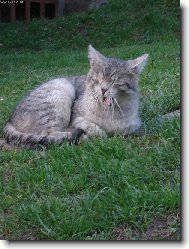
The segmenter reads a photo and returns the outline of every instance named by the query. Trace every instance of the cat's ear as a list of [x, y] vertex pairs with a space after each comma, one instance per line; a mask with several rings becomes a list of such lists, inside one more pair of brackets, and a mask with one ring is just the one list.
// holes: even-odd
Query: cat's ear
[[139, 74], [142, 73], [143, 70], [148, 61], [149, 55], [147, 54], [145, 54], [133, 60], [130, 60], [128, 61], [132, 69], [134, 69], [135, 72]]
[[90, 65], [93, 66], [91, 65], [99, 64], [101, 65], [106, 59], [106, 57], [104, 56], [99, 52], [92, 47], [92, 45], [89, 45], [88, 48], [88, 57], [90, 61]]

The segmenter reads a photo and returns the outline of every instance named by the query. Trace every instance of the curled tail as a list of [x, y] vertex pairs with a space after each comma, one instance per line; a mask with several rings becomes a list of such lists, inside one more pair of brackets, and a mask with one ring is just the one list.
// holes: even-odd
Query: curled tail
[[74, 143], [74, 144], [78, 143], [80, 136], [85, 133], [85, 131], [79, 128], [75, 129], [72, 133], [70, 138], [68, 135], [68, 132], [62, 132], [62, 135], [57, 137], [56, 136], [48, 135], [40, 135], [28, 133], [24, 133], [17, 130], [16, 129], [11, 123], [7, 123], [4, 129], [5, 138], [8, 143], [15, 146], [27, 148], [32, 149], [36, 148], [38, 145], [42, 145], [46, 147], [50, 144], [62, 144], [66, 141], [70, 143]]

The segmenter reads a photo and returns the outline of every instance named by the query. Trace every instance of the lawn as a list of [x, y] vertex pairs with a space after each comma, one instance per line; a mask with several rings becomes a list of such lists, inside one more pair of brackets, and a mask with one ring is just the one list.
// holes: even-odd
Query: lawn
[[0, 238], [10, 240], [114, 240], [118, 239], [135, 240], [147, 239], [158, 240], [180, 240], [180, 121], [178, 117], [168, 120], [162, 120], [160, 116], [180, 108], [180, 75], [179, 6], [177, 1], [159, 1], [135, 0], [131, 1], [117, 0], [110, 1], [108, 5], [98, 10], [79, 13], [52, 20], [34, 20], [28, 24], [21, 22], [10, 24], [0, 23], [0, 136], [3, 136], [2, 129], [18, 102], [28, 91], [38, 84], [48, 79], [63, 75], [78, 75], [87, 73], [89, 66], [87, 55], [87, 47], [89, 43], [107, 56], [125, 59], [133, 58], [145, 53], [150, 54], [150, 60], [141, 77], [140, 84], [141, 100], [140, 111], [145, 133], [142, 137], [131, 136], [126, 139], [120, 136], [104, 139], [97, 138], [74, 145], [51, 146], [47, 151], [0, 151], [0, 174], [1, 178], [0, 191]]

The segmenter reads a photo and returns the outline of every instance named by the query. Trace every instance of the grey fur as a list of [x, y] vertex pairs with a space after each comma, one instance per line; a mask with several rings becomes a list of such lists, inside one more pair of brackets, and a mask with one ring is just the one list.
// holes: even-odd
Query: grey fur
[[4, 128], [5, 137], [8, 143], [27, 148], [35, 148], [37, 144], [47, 145], [52, 143], [57, 144], [61, 144], [66, 140], [70, 142], [78, 141], [81, 136], [83, 139], [94, 136], [105, 136], [115, 134], [127, 135], [135, 131], [140, 127], [141, 123], [138, 113], [139, 101], [138, 82], [139, 76], [147, 62], [148, 55], [146, 54], [134, 60], [130, 60], [126, 61], [118, 59], [108, 58], [96, 51], [90, 44], [88, 54], [90, 61], [90, 69], [87, 75], [71, 77], [57, 78], [44, 83], [31, 91], [18, 105], [9, 121]]

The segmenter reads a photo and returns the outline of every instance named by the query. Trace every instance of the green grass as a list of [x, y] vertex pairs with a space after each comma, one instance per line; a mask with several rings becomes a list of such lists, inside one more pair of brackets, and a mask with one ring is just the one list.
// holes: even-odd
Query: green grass
[[178, 37], [180, 25], [179, 24], [179, 2], [176, 0], [157, 0], [159, 1], [141, 0], [126, 1], [124, 0], [110, 0], [107, 6], [97, 10], [84, 12], [78, 14], [67, 16], [53, 20], [44, 20], [42, 23], [36, 19], [30, 24], [1, 24], [1, 35], [0, 42], [4, 44], [4, 49], [21, 50], [26, 49], [35, 51], [48, 50], [56, 50], [61, 49], [68, 50], [86, 48], [90, 42], [96, 47], [101, 48], [116, 47], [121, 44], [126, 46], [129, 44], [147, 44], [163, 40], [174, 40], [176, 34]]
[[[0, 238], [12, 240], [28, 239], [47, 240], [112, 240], [116, 238], [113, 232], [114, 228], [126, 224], [130, 229], [139, 230], [144, 233], [153, 222], [155, 217], [165, 218], [169, 215], [180, 213], [180, 122], [178, 118], [162, 122], [158, 121], [160, 116], [171, 111], [178, 109], [180, 105], [179, 73], [179, 24], [178, 20], [179, 12], [179, 7], [176, 1], [120, 1], [110, 1], [109, 5], [94, 12], [90, 11], [52, 20], [35, 20], [30, 23], [0, 24], [0, 41], [3, 45], [0, 49], [0, 133], [2, 137], [2, 129], [17, 103], [26, 93], [40, 82], [57, 76], [83, 74], [88, 71], [87, 46], [89, 42], [103, 53], [109, 56], [125, 59], [136, 57], [144, 53], [149, 53], [150, 60], [141, 78], [140, 84], [141, 96], [141, 104], [140, 111], [146, 133], [143, 137], [130, 137], [126, 139], [119, 137], [114, 137], [106, 139], [93, 139], [83, 142], [77, 146], [53, 146], [47, 151], [40, 152], [34, 151], [0, 151], [0, 174], [1, 178], [0, 193], [1, 204], [0, 221]], [[177, 234], [176, 239], [180, 240], [179, 227], [178, 223], [173, 232]], [[141, 239], [142, 236], [131, 236], [131, 239]], [[165, 239], [161, 237], [156, 239]]]

